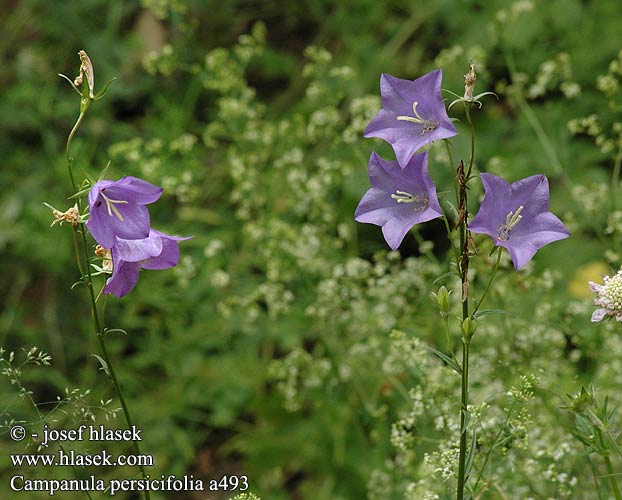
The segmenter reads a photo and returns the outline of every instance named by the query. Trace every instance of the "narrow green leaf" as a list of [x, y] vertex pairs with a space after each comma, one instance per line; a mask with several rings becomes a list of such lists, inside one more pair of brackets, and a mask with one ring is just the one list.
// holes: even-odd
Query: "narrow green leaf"
[[100, 356], [96, 354], [92, 354], [92, 356], [96, 358], [99, 362], [103, 371], [109, 376], [110, 376], [110, 373], [108, 365], [104, 359]]
[[476, 319], [483, 316], [491, 314], [508, 314], [505, 310], [499, 309], [485, 309], [487, 310], [483, 310], [479, 311], [473, 315], [473, 318]]
[[107, 334], [110, 333], [114, 333], [118, 332], [124, 334], [124, 335], [128, 335], [126, 331], [122, 329], [118, 328], [116, 328], [108, 329], [108, 328], [103, 331]]
[[90, 190], [91, 189], [90, 186], [89, 187], [81, 190], [77, 192], [68, 198], [69, 199], [75, 199], [80, 198], [87, 194]]
[[451, 271], [446, 273], [445, 273], [438, 277], [433, 283], [433, 285], [435, 285], [441, 281], [451, 276], [457, 276], [457, 274], [455, 272]]
[[468, 453], [466, 460], [465, 471], [465, 482], [469, 478], [472, 468], [474, 460], [476, 447], [476, 440], [477, 438], [475, 429], [472, 434], [471, 446]]
[[445, 354], [429, 346], [425, 346], [427, 350], [428, 350], [438, 357], [454, 370], [454, 371], [460, 375], [462, 374], [462, 368], [457, 365], [455, 361]]

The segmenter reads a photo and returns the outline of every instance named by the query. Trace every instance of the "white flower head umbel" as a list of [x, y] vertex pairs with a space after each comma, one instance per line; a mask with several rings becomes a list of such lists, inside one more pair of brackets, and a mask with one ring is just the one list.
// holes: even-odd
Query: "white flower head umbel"
[[622, 321], [622, 270], [620, 270], [613, 276], [604, 276], [602, 285], [589, 281], [590, 289], [599, 295], [594, 301], [594, 305], [600, 306], [592, 315], [591, 322], [600, 322], [607, 316], [612, 316], [618, 321]]

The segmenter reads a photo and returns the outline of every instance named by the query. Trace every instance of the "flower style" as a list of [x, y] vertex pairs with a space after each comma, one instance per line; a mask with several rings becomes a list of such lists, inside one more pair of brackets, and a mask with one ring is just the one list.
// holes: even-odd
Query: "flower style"
[[398, 248], [406, 234], [415, 224], [442, 217], [442, 211], [437, 198], [435, 185], [428, 174], [427, 152], [413, 157], [402, 170], [396, 161], [385, 161], [373, 151], [369, 160], [369, 176], [372, 187], [364, 195], [355, 211], [355, 220], [364, 223], [369, 223], [381, 226], [385, 240], [394, 251]]
[[397, 78], [387, 74], [381, 74], [380, 84], [382, 101], [382, 108], [370, 122], [364, 133], [365, 137], [380, 137], [392, 145], [400, 166], [405, 168], [417, 150], [433, 141], [451, 137], [458, 133], [447, 114], [441, 93], [442, 69], [437, 69], [413, 81]]
[[137, 178], [129, 176], [116, 181], [105, 180], [97, 182], [88, 193], [90, 213], [87, 223], [87, 227], [97, 242], [104, 248], [111, 248], [115, 245], [116, 237], [130, 240], [148, 238], [150, 228], [150, 220], [148, 211], [145, 205], [155, 202], [162, 195], [162, 188]]
[[485, 234], [493, 238], [494, 244], [507, 249], [517, 270], [525, 266], [539, 249], [548, 243], [567, 238], [569, 233], [563, 223], [549, 211], [549, 190], [547, 178], [543, 175], [535, 175], [510, 184], [501, 178], [488, 173], [482, 173], [481, 178], [486, 192], [479, 211], [468, 226], [471, 232]]
[[594, 299], [594, 304], [601, 307], [592, 313], [591, 322], [600, 322], [607, 316], [611, 316], [615, 317], [616, 321], [622, 321], [622, 270], [620, 270], [612, 277], [604, 276], [603, 280], [604, 284], [602, 285], [589, 281], [590, 289], [598, 294], [598, 298]]
[[179, 241], [190, 239], [192, 237], [183, 237], [171, 236], [151, 228], [148, 238], [131, 240], [116, 237], [116, 243], [111, 250], [113, 266], [112, 276], [107, 281], [102, 293], [107, 294], [112, 294], [119, 298], [129, 293], [135, 286], [138, 280], [140, 269], [159, 270], [173, 267], [178, 264], [180, 254], [178, 245]]

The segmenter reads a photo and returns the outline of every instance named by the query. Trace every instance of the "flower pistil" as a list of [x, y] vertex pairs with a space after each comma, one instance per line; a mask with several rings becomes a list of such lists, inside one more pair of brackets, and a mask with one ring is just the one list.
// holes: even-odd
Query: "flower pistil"
[[425, 134], [433, 131], [439, 127], [440, 122], [436, 120], [426, 120], [419, 114], [417, 110], [418, 102], [414, 100], [412, 107], [414, 116], [402, 115], [395, 117], [399, 121], [407, 121], [409, 122], [423, 125], [423, 127], [420, 136]]
[[506, 218], [506, 222], [499, 227], [497, 231], [497, 239], [500, 241], [506, 241], [510, 238], [510, 234], [513, 228], [519, 223], [522, 218], [521, 211], [525, 208], [521, 204], [515, 212], [511, 211], [507, 214]]
[[405, 191], [396, 190], [395, 194], [391, 194], [391, 198], [395, 200], [398, 203], [414, 203], [413, 207], [415, 211], [421, 211], [426, 209], [429, 205], [429, 200], [428, 195], [422, 194], [413, 195]]
[[104, 200], [106, 204], [108, 211], [108, 215], [111, 216], [114, 214], [122, 223], [124, 219], [122, 215], [114, 205], [117, 204], [126, 204], [129, 202], [126, 200], [115, 200], [111, 199], [104, 194], [105, 188], [102, 188], [100, 193]]

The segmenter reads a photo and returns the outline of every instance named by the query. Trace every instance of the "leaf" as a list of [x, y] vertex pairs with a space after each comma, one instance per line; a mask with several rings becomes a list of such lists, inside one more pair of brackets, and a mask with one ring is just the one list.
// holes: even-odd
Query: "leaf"
[[114, 333], [119, 332], [127, 336], [128, 335], [126, 331], [122, 329], [118, 328], [114, 328], [110, 329], [106, 328], [104, 331], [104, 333], [108, 334], [109, 333]]
[[69, 199], [75, 199], [80, 198], [87, 194], [90, 190], [92, 188], [88, 187], [77, 192], [68, 198]]
[[460, 375], [462, 374], [462, 368], [457, 365], [455, 361], [445, 354], [429, 346], [424, 347], [438, 357], [454, 370], [454, 371]]
[[96, 354], [92, 354], [92, 356], [96, 358], [99, 362], [103, 371], [109, 376], [110, 376], [110, 373], [108, 365], [106, 361], [100, 356]]
[[105, 167], [102, 171], [99, 177], [97, 182], [99, 182], [103, 180], [111, 164], [111, 163], [109, 160], [107, 164]]
[[470, 413], [468, 410], [464, 410], [465, 416], [464, 425], [461, 429], [460, 434], [461, 435], [466, 432], [467, 429], [470, 422], [470, 417], [471, 419]]
[[455, 272], [451, 271], [446, 273], [445, 273], [438, 277], [432, 284], [435, 285], [439, 282], [443, 280], [448, 277], [453, 276], [458, 276]]
[[465, 482], [469, 477], [471, 472], [474, 459], [475, 455], [476, 443], [477, 435], [475, 429], [472, 434], [471, 446], [468, 453], [466, 460], [465, 471]]
[[81, 281], [78, 281], [72, 284], [70, 289], [73, 290], [76, 286], [80, 285], [84, 285], [85, 284]]
[[487, 310], [482, 310], [477, 312], [473, 315], [473, 319], [476, 319], [483, 316], [491, 314], [508, 314], [505, 310], [499, 309], [485, 309]]

